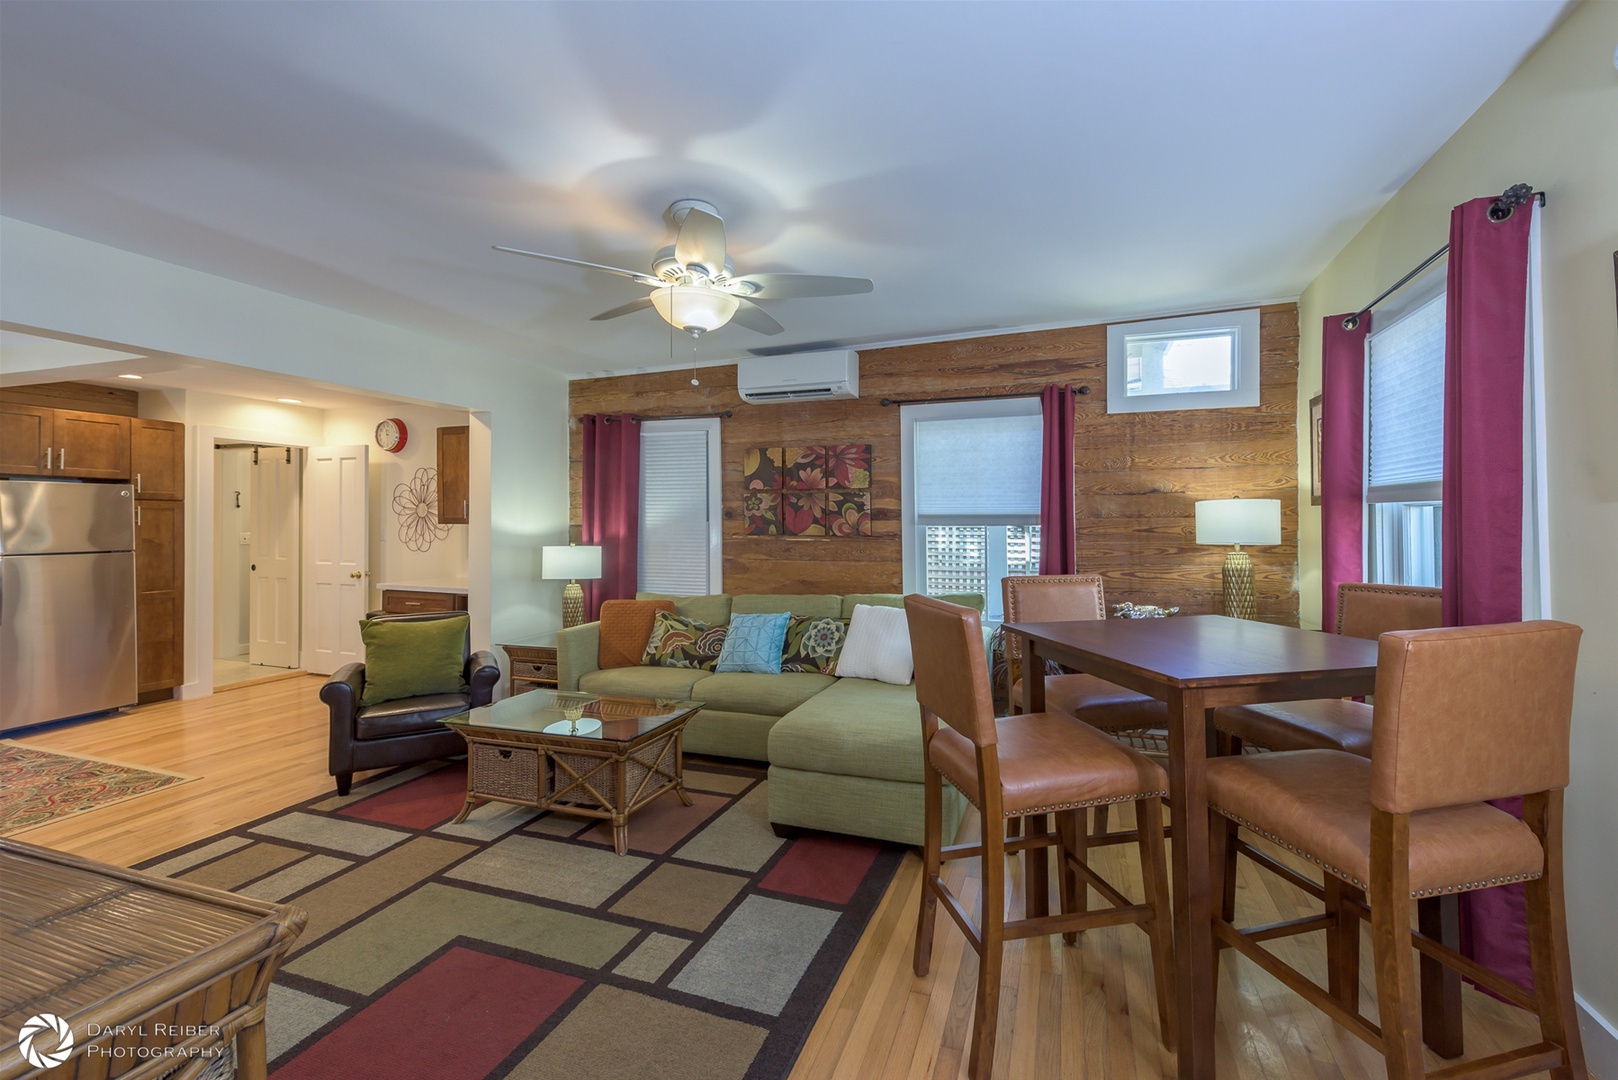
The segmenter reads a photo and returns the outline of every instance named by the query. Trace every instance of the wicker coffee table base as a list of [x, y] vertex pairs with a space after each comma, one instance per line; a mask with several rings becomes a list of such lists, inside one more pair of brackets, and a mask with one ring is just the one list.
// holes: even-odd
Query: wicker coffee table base
[[627, 855], [628, 816], [658, 798], [673, 791], [685, 806], [694, 805], [683, 784], [683, 720], [631, 742], [552, 735], [544, 732], [460, 730], [468, 744], [467, 796], [463, 807], [452, 823], [461, 823], [478, 804], [496, 801], [606, 820], [612, 823], [615, 853]]

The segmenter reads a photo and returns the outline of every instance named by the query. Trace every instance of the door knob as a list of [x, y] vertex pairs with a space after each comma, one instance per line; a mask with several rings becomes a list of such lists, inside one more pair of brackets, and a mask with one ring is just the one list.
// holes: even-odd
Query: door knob
[[350, 577], [354, 579], [358, 579], [363, 577], [362, 573], [358, 571], [354, 571], [349, 574]]

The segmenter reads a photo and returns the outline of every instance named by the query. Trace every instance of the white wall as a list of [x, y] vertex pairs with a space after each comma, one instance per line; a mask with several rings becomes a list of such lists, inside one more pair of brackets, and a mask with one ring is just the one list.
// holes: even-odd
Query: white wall
[[[475, 500], [466, 534], [473, 641], [478, 648], [558, 627], [561, 583], [542, 581], [538, 573], [539, 546], [566, 541], [566, 381], [521, 359], [494, 354], [148, 258], [9, 218], [0, 218], [0, 318], [18, 325], [347, 385], [376, 395], [464, 406], [474, 412], [472, 450]], [[197, 552], [193, 513], [188, 513], [188, 566], [207, 566], [210, 593], [213, 545]], [[212, 504], [212, 453], [208, 454], [206, 501]], [[200, 468], [190, 468], [187, 498], [201, 494], [191, 489]], [[187, 466], [199, 463], [195, 446], [190, 446]], [[273, 417], [253, 411], [266, 424]]]
[[[1611, 922], [1618, 881], [1618, 548], [1618, 319], [1615, 315], [1614, 251], [1618, 249], [1618, 76], [1612, 61], [1618, 34], [1618, 3], [1584, 3], [1410, 180], [1310, 285], [1300, 300], [1299, 415], [1320, 387], [1320, 326], [1324, 316], [1358, 309], [1447, 241], [1450, 207], [1524, 181], [1548, 193], [1542, 228], [1551, 533], [1551, 614], [1584, 627], [1574, 717], [1571, 782], [1566, 803], [1568, 898], [1575, 984], [1585, 1006], [1606, 1018], [1609, 1030], [1587, 1039], [1593, 1072], [1618, 1077], [1618, 1048], [1609, 1031], [1618, 1016], [1618, 933]], [[1319, 511], [1300, 493], [1300, 586], [1304, 620], [1318, 626], [1320, 614]], [[1300, 460], [1307, 460], [1306, 432], [1300, 431]]]
[[[426, 551], [412, 551], [405, 541], [393, 501], [398, 487], [412, 483], [418, 470], [430, 470], [436, 475], [436, 429], [469, 424], [468, 412], [399, 404], [384, 410], [377, 408], [329, 410], [325, 413], [325, 441], [327, 445], [370, 444], [371, 595], [368, 606], [379, 607], [381, 598], [376, 586], [382, 583], [449, 579], [463, 582], [467, 579], [468, 525], [442, 526], [437, 532], [449, 531], [443, 539], [429, 537]], [[386, 416], [403, 420], [409, 436], [403, 449], [396, 453], [385, 452], [374, 445], [374, 428]]]

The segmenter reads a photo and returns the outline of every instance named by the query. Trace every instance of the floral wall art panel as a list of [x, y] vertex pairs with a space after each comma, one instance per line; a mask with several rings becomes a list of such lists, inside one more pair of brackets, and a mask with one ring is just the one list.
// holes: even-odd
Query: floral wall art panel
[[778, 448], [761, 448], [747, 450], [744, 457], [743, 488], [749, 491], [763, 490], [768, 491], [780, 490], [782, 484], [782, 450]]
[[872, 444], [844, 444], [824, 447], [822, 456], [826, 488], [837, 489], [867, 490], [871, 485]]
[[827, 491], [827, 534], [835, 536], [872, 536], [869, 491]]
[[744, 535], [753, 536], [781, 535], [780, 506], [781, 493], [777, 491], [748, 491], [744, 498]]
[[744, 513], [743, 535], [808, 537], [825, 536], [850, 537], [872, 535], [870, 501], [872, 444], [839, 444], [774, 448], [756, 448], [745, 451], [743, 461]]
[[826, 534], [825, 520], [827, 492], [821, 491], [796, 492], [789, 491], [782, 494], [781, 505], [781, 519], [782, 531], [785, 535], [798, 536], [818, 536]]

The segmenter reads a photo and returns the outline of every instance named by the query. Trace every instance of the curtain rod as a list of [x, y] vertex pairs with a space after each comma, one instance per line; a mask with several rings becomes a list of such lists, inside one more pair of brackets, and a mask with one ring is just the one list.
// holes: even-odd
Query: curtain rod
[[[1517, 206], [1525, 204], [1531, 199], [1535, 201], [1542, 207], [1546, 205], [1546, 193], [1533, 190], [1530, 184], [1517, 184], [1509, 188], [1494, 202], [1489, 211], [1490, 220], [1503, 221], [1509, 218]], [[1342, 329], [1351, 331], [1357, 328], [1361, 319], [1382, 301], [1396, 292], [1446, 254], [1450, 246], [1446, 243], [1415, 268], [1357, 312], [1343, 318]]]
[[[1040, 391], [996, 394], [952, 396], [921, 399], [894, 399], [885, 397], [879, 400], [882, 407], [926, 404], [1026, 398], [1040, 398]], [[1077, 394], [1086, 395], [1092, 393], [1089, 386], [1082, 385], [1075, 388]]]
[[[725, 410], [717, 412], [684, 414], [664, 416], [652, 416], [634, 415], [630, 417], [631, 421], [638, 423], [648, 421], [718, 418], [729, 418], [733, 416], [733, 410]], [[616, 417], [608, 415], [603, 417], [603, 422], [609, 424], [616, 421]]]

